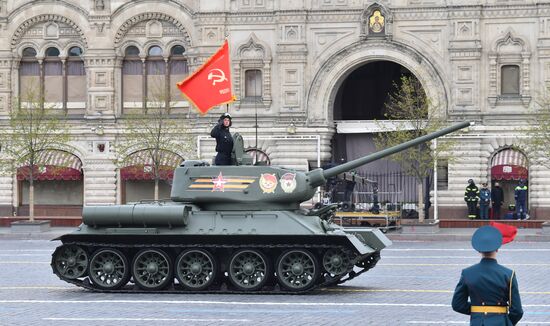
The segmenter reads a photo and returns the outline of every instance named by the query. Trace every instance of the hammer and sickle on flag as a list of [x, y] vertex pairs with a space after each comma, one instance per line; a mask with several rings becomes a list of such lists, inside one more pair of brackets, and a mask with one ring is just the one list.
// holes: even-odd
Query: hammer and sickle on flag
[[227, 81], [227, 79], [225, 76], [224, 72], [220, 69], [212, 69], [208, 75], [208, 80], [213, 80], [212, 83], [212, 85], [214, 85], [219, 82]]
[[231, 77], [230, 54], [227, 40], [225, 40], [222, 46], [200, 67], [192, 74], [185, 79], [177, 84], [177, 86], [186, 98], [203, 114], [209, 111], [212, 107], [232, 102], [235, 98], [232, 92]]

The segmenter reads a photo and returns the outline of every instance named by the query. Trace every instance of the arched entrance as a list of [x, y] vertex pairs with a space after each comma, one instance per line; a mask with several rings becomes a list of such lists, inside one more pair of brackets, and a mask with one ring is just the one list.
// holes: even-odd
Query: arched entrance
[[[68, 152], [59, 150], [45, 150], [37, 153], [33, 170], [34, 198], [34, 208], [35, 216], [77, 216], [81, 215], [83, 202], [83, 173], [81, 160], [76, 156]], [[29, 188], [30, 166], [22, 166], [17, 169], [18, 190], [18, 196], [19, 200], [17, 214], [20, 215], [29, 215]]]
[[[120, 168], [121, 190], [121, 199], [123, 204], [133, 202], [138, 202], [142, 200], [153, 200], [155, 191], [155, 174], [153, 161], [148, 150], [142, 150], [130, 154], [124, 161], [124, 166]], [[183, 161], [182, 157], [175, 153], [167, 151], [162, 151], [159, 168], [159, 190], [158, 188], [159, 199], [170, 199], [171, 183], [173, 178], [174, 170]]]
[[[437, 114], [443, 117], [447, 116], [449, 86], [444, 78], [438, 73], [444, 69], [437, 67], [437, 61], [421, 51], [402, 43], [384, 40], [368, 40], [354, 43], [330, 56], [321, 66], [313, 80], [307, 96], [308, 122], [312, 125], [335, 125], [331, 156], [326, 156], [325, 162], [330, 161], [336, 164], [343, 160], [349, 160], [376, 151], [373, 141], [364, 141], [380, 130], [373, 120], [384, 118], [383, 109], [389, 89], [402, 75], [416, 77], [433, 106], [437, 108]], [[388, 160], [373, 162], [371, 166], [365, 166], [358, 170], [364, 174], [368, 171], [385, 172], [388, 189], [385, 191], [395, 198], [378, 198], [380, 202], [400, 202], [417, 201], [415, 180], [405, 181], [406, 177], [400, 174], [401, 166]], [[360, 147], [355, 147], [350, 143], [356, 143]], [[379, 187], [379, 193], [384, 190]]]
[[[509, 205], [514, 204], [515, 206], [514, 191], [515, 187], [518, 186], [520, 180], [524, 180], [526, 185], [528, 182], [528, 164], [527, 157], [521, 152], [512, 148], [505, 148], [496, 152], [491, 161], [491, 169], [490, 167], [492, 189], [494, 189], [495, 184], [499, 184], [503, 191], [504, 199], [502, 207], [501, 216], [494, 218], [498, 218], [508, 213], [512, 213], [512, 211], [508, 211]], [[527, 197], [526, 206], [529, 207], [528, 202], [529, 202]]]

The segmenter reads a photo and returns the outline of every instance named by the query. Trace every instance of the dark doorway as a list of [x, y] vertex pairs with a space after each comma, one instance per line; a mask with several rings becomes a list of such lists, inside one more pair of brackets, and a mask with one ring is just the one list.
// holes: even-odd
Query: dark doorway
[[383, 108], [388, 96], [394, 89], [394, 84], [400, 85], [400, 80], [401, 76], [414, 76], [407, 68], [390, 61], [376, 61], [364, 65], [358, 68], [347, 77], [340, 87], [335, 98], [334, 111], [334, 120], [365, 120], [384, 119]]

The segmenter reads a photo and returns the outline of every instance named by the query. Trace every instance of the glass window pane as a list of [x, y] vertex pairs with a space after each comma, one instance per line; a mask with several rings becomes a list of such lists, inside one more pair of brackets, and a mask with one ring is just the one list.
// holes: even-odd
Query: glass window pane
[[154, 61], [147, 61], [147, 74], [150, 75], [164, 75], [165, 73], [165, 61], [156, 60]]
[[520, 91], [519, 86], [519, 79], [520, 75], [519, 70], [519, 66], [515, 65], [506, 65], [501, 67], [501, 95], [519, 95]]
[[84, 63], [81, 61], [68, 61], [67, 64], [67, 75], [72, 76], [84, 76], [85, 74]]
[[44, 68], [44, 72], [45, 76], [61, 76], [62, 74], [62, 63], [59, 61], [53, 61], [51, 62], [45, 62]]
[[142, 75], [142, 63], [143, 62], [135, 60], [137, 61], [124, 61], [123, 64], [122, 71], [123, 75]]
[[22, 62], [20, 66], [20, 76], [39, 76], [40, 74], [40, 68], [38, 62]]
[[46, 56], [49, 57], [58, 57], [60, 53], [60, 52], [57, 48], [53, 47], [51, 47], [46, 50]]
[[23, 57], [35, 57], [37, 53], [35, 49], [33, 48], [27, 47], [29, 48], [25, 48], [22, 53]]
[[78, 47], [73, 47], [69, 49], [69, 56], [78, 56], [82, 55], [82, 49]]
[[139, 55], [140, 52], [138, 48], [134, 46], [128, 46], [130, 47], [126, 48], [125, 53], [126, 56], [135, 56]]
[[262, 71], [255, 69], [251, 70], [245, 70], [245, 97], [262, 97]]
[[156, 46], [151, 46], [153, 47], [149, 48], [148, 55], [151, 56], [161, 56], [162, 54], [162, 49], [160, 47]]
[[175, 45], [177, 46], [172, 47], [171, 51], [171, 55], [183, 55], [185, 51], [184, 47], [179, 45]]
[[188, 69], [187, 60], [172, 60], [170, 63], [170, 75], [187, 75], [188, 73]]

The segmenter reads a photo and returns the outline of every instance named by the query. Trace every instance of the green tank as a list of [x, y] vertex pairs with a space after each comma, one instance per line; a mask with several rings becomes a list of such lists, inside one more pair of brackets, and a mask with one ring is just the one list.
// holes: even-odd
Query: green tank
[[309, 210], [302, 208], [299, 204], [313, 198], [317, 187], [325, 184], [327, 178], [349, 171], [370, 162], [468, 126], [465, 122], [326, 170], [316, 169], [305, 173], [271, 166], [253, 165], [243, 154], [242, 137], [236, 134], [234, 153], [235, 166], [211, 166], [203, 161], [186, 161], [175, 170], [170, 201], [144, 202], [125, 205], [101, 206], [86, 206], [83, 210], [83, 223], [73, 232], [54, 239], [62, 242], [52, 255], [51, 268], [61, 280], [96, 291], [116, 292], [139, 291], [174, 292], [254, 292], [265, 293], [310, 291], [315, 288], [339, 284], [355, 277], [375, 266], [380, 257], [380, 251], [391, 244], [390, 240], [377, 228], [343, 228], [332, 222], [337, 204]]

